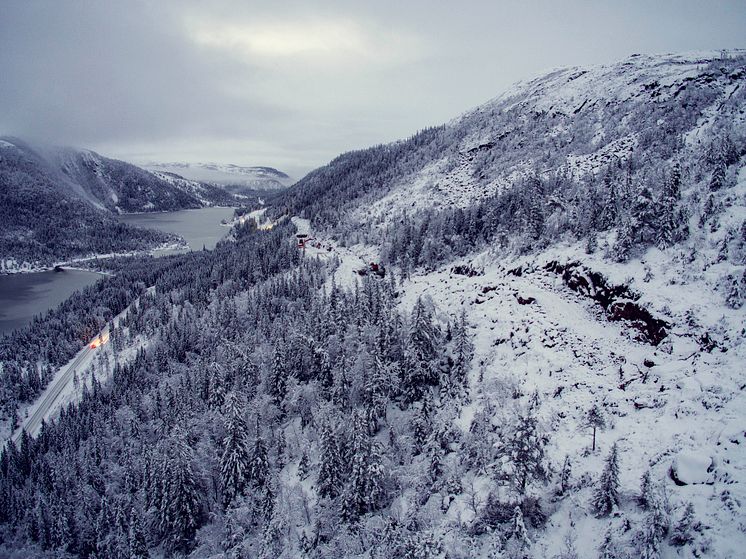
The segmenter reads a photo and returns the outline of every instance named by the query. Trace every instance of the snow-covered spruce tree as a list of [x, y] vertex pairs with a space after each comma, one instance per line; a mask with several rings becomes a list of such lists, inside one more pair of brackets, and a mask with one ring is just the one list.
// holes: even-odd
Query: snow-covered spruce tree
[[711, 193], [706, 195], [705, 200], [702, 206], [699, 221], [699, 227], [704, 228], [708, 221], [713, 218], [717, 211], [716, 204], [714, 196]]
[[670, 539], [671, 544], [678, 547], [690, 544], [694, 541], [694, 533], [701, 529], [701, 525], [696, 519], [694, 507], [692, 503], [688, 502], [681, 517], [672, 531]]
[[262, 488], [266, 486], [267, 481], [269, 474], [269, 467], [267, 446], [261, 434], [260, 429], [259, 417], [257, 415], [255, 430], [255, 437], [248, 456], [248, 467], [245, 477], [248, 483], [252, 484], [255, 488]]
[[280, 340], [275, 343], [273, 355], [273, 360], [267, 381], [267, 393], [271, 396], [274, 403], [278, 408], [282, 409], [283, 403], [286, 393], [286, 387], [288, 375], [287, 360], [282, 341]]
[[612, 252], [615, 260], [622, 263], [627, 260], [633, 247], [638, 246], [646, 246], [655, 241], [657, 237], [658, 219], [657, 210], [651, 190], [643, 185], [638, 191], [631, 205], [628, 217], [620, 229], [617, 240]]
[[223, 503], [226, 508], [234, 498], [243, 493], [247, 483], [250, 466], [248, 428], [243, 416], [243, 410], [239, 398], [235, 393], [231, 393], [226, 400], [225, 409], [225, 430], [226, 434], [222, 441], [223, 449], [220, 459], [221, 483], [223, 494]]
[[570, 487], [572, 476], [572, 466], [571, 461], [569, 455], [566, 455], [561, 469], [559, 474], [559, 478], [558, 485], [556, 493], [559, 496], [564, 496], [567, 492]]
[[615, 177], [611, 168], [607, 168], [603, 181], [604, 196], [601, 214], [599, 218], [599, 226], [601, 230], [606, 230], [615, 226], [618, 220], [619, 212], [619, 204], [620, 202], [615, 184], [618, 179]]
[[114, 556], [125, 557], [129, 556], [129, 521], [123, 507], [122, 503], [118, 503], [116, 510], [115, 519], [113, 534], [114, 534], [113, 541]]
[[461, 397], [467, 395], [468, 383], [468, 372], [470, 364], [474, 354], [474, 347], [468, 330], [469, 326], [467, 320], [465, 309], [462, 309], [458, 322], [454, 326], [452, 334], [452, 355], [453, 363], [450, 370], [449, 389], [451, 397]]
[[639, 553], [643, 559], [658, 559], [660, 556], [661, 547], [669, 531], [670, 523], [667, 507], [667, 500], [664, 492], [664, 488], [659, 486], [654, 489], [651, 494], [651, 498], [648, 511], [644, 518], [636, 539]]
[[684, 239], [686, 235], [687, 216], [680, 206], [681, 172], [679, 165], [675, 164], [664, 184], [663, 190], [658, 201], [659, 217], [657, 245], [660, 249], [665, 249]]
[[598, 549], [598, 559], [622, 559], [627, 556], [620, 554], [619, 547], [613, 533], [612, 527], [609, 527], [606, 531], [603, 539]]
[[633, 241], [644, 245], [655, 240], [656, 235], [657, 223], [656, 207], [653, 196], [649, 188], [643, 186], [637, 194], [630, 211], [631, 213]]
[[645, 510], [649, 510], [651, 504], [655, 498], [653, 485], [651, 478], [651, 473], [648, 468], [642, 475], [640, 485], [640, 493], [638, 497], [638, 503], [641, 509]]
[[515, 506], [508, 530], [508, 536], [505, 548], [507, 557], [511, 559], [527, 559], [530, 555], [530, 550], [532, 543], [530, 539], [526, 528], [522, 511], [520, 506]]
[[304, 480], [308, 478], [310, 471], [310, 465], [308, 455], [306, 451], [304, 450], [299, 460], [298, 467], [298, 475], [299, 479]]
[[365, 421], [361, 414], [356, 412], [353, 419], [350, 450], [351, 462], [348, 483], [343, 496], [343, 515], [347, 521], [353, 521], [365, 513], [376, 510], [384, 503], [384, 479], [385, 475], [380, 444], [371, 438], [365, 427]]
[[619, 228], [619, 230], [616, 242], [610, 252], [610, 256], [617, 262], [626, 262], [630, 257], [631, 250], [634, 245], [634, 232], [633, 225], [628, 218]]
[[343, 471], [344, 470], [340, 461], [340, 450], [338, 445], [336, 436], [328, 422], [326, 421], [322, 424], [319, 436], [319, 446], [320, 462], [317, 480], [318, 491], [320, 496], [334, 499], [338, 496], [342, 485]]
[[592, 430], [592, 451], [595, 451], [596, 447], [596, 433], [598, 429], [602, 430], [606, 428], [606, 421], [603, 413], [597, 404], [595, 404], [589, 409], [584, 418], [583, 422], [583, 426]]
[[341, 410], [347, 411], [351, 408], [350, 393], [350, 382], [345, 372], [344, 368], [342, 368], [335, 377], [332, 389], [332, 402]]
[[729, 284], [726, 288], [726, 304], [733, 309], [739, 309], [743, 306], [744, 300], [746, 297], [746, 270], [741, 274], [732, 274], [728, 279]]
[[413, 445], [413, 449], [416, 455], [420, 453], [431, 434], [433, 429], [432, 406], [432, 400], [428, 391], [421, 400], [420, 406], [415, 413], [412, 419], [411, 424]]
[[546, 483], [549, 473], [546, 461], [545, 448], [549, 440], [548, 436], [541, 428], [535, 413], [536, 406], [530, 405], [518, 413], [513, 424], [510, 429], [507, 439], [503, 444], [502, 451], [508, 459], [510, 482], [519, 495], [524, 496], [528, 485], [534, 482]]
[[604, 468], [592, 498], [592, 507], [597, 516], [608, 516], [619, 504], [619, 474], [618, 451], [617, 443], [614, 443], [605, 462]]
[[408, 337], [405, 349], [406, 358], [402, 372], [401, 390], [406, 403], [411, 403], [419, 400], [428, 386], [436, 385], [438, 378], [436, 361], [439, 353], [438, 348], [440, 343], [438, 330], [432, 322], [432, 317], [423, 300], [419, 297], [415, 304], [411, 314]]
[[374, 365], [371, 370], [367, 372], [364, 390], [364, 398], [366, 405], [370, 408], [372, 425], [372, 432], [377, 432], [381, 421], [385, 421], [386, 415], [386, 408], [393, 383], [391, 378], [390, 369], [385, 363], [381, 356], [377, 355], [373, 360]]
[[168, 457], [162, 461], [158, 474], [160, 478], [160, 484], [164, 489], [158, 512], [158, 526], [165, 542], [166, 548], [173, 552], [186, 552], [191, 549], [196, 531], [201, 521], [202, 511], [201, 497], [202, 491], [193, 470], [192, 463], [193, 459], [191, 449], [183, 439], [179, 438], [171, 443], [171, 448]]
[[479, 410], [475, 415], [471, 425], [460, 455], [461, 462], [469, 468], [474, 468], [479, 474], [486, 474], [489, 466], [493, 462], [495, 454], [495, 444], [492, 424], [491, 423], [492, 411], [487, 405], [484, 410]]
[[217, 364], [212, 365], [209, 378], [209, 392], [208, 403], [211, 408], [218, 410], [223, 406], [225, 399], [225, 381]]
[[428, 559], [440, 556], [443, 550], [442, 545], [438, 538], [429, 532], [424, 532], [420, 531], [409, 535], [404, 541], [403, 557], [407, 559]]
[[428, 439], [424, 449], [428, 464], [428, 474], [430, 482], [434, 483], [439, 480], [443, 473], [443, 463], [445, 452], [435, 433]]
[[129, 522], [128, 540], [129, 552], [128, 559], [148, 559], [149, 553], [142, 522], [142, 518], [138, 510], [133, 506], [130, 513]]
[[594, 254], [598, 249], [598, 236], [596, 232], [589, 232], [587, 238], [585, 249], [585, 254]]
[[725, 159], [721, 152], [714, 163], [712, 174], [709, 183], [709, 189], [713, 192], [720, 190], [723, 186], [725, 182], [727, 167]]

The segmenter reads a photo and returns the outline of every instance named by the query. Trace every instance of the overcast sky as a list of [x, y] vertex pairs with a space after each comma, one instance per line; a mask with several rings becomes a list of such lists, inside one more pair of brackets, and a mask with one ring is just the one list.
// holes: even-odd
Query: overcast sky
[[742, 1], [497, 1], [384, 1], [357, 2], [147, 1], [0, 0], [0, 132], [93, 149], [129, 161], [208, 161], [277, 167], [297, 177], [341, 152], [407, 136], [425, 126], [439, 124], [495, 96], [512, 83], [554, 67], [612, 62], [632, 54], [746, 47], [746, 3]]

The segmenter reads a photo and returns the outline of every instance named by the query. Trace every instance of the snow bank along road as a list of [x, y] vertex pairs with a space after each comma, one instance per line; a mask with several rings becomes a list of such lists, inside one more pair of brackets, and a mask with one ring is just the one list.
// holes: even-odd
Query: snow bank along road
[[35, 405], [33, 411], [29, 417], [23, 421], [13, 436], [13, 441], [18, 441], [24, 428], [31, 436], [36, 435], [44, 418], [48, 417], [52, 412], [59, 397], [74, 378], [76, 372], [80, 371], [90, 364], [94, 354], [98, 348], [109, 341], [109, 326], [106, 326], [94, 340], [78, 353], [76, 357], [62, 369], [61, 374], [57, 374]]
[[[83, 373], [92, 362], [100, 347], [108, 343], [110, 336], [110, 326], [108, 325], [95, 337], [66, 365], [59, 370], [53, 379], [34, 404], [28, 408], [29, 416], [22, 420], [20, 425], [12, 436], [13, 441], [18, 441], [24, 429], [33, 437], [37, 434], [43, 420], [49, 420], [67, 400], [63, 397], [70, 392], [73, 379], [75, 378], [76, 372]], [[139, 297], [134, 302], [113, 319], [110, 323], [117, 325], [133, 306], [139, 304]], [[151, 287], [147, 291], [152, 293], [155, 288]], [[83, 374], [79, 374], [79, 379]]]

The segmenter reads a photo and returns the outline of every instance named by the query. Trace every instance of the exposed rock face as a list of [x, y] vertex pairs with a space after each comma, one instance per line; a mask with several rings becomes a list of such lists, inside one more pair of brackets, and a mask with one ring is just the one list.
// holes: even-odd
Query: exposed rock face
[[610, 321], [626, 321], [643, 335], [644, 339], [653, 345], [658, 345], [668, 334], [669, 324], [665, 321], [656, 318], [645, 308], [637, 303], [639, 295], [623, 285], [610, 285], [607, 280], [602, 274], [587, 269], [577, 262], [572, 262], [565, 264], [553, 261], [545, 265], [546, 269], [561, 276], [566, 285], [576, 292], [592, 299], [599, 303], [604, 309]]

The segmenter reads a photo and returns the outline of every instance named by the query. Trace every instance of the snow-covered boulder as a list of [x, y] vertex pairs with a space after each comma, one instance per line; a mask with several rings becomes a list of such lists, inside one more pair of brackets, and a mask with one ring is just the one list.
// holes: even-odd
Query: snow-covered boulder
[[672, 463], [670, 472], [672, 480], [678, 485], [712, 484], [714, 482], [713, 469], [714, 471], [713, 459], [708, 455], [693, 451], [683, 451], [678, 454]]

